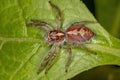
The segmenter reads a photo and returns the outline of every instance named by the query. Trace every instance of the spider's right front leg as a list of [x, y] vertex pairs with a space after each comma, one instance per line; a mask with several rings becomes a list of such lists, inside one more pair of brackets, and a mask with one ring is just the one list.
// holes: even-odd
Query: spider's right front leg
[[50, 24], [49, 24], [46, 22], [40, 20], [32, 19], [30, 23], [26, 24], [26, 26], [33, 26], [38, 28], [42, 28], [48, 31], [53, 30], [53, 29]]

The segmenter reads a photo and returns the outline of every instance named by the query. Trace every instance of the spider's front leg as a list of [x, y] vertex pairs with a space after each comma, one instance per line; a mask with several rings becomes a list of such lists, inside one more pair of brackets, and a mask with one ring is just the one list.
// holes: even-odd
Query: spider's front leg
[[45, 22], [40, 20], [32, 19], [30, 23], [26, 24], [26, 26], [33, 26], [38, 28], [42, 28], [48, 31], [53, 30], [53, 29], [50, 24], [49, 24]]
[[46, 66], [45, 74], [46, 73], [47, 73], [50, 68], [51, 67], [53, 63], [55, 58], [56, 58], [58, 49], [59, 49], [59, 46], [55, 44], [53, 44], [53, 45], [47, 56], [45, 57], [41, 63], [39, 68], [37, 72], [38, 75], [44, 68]]
[[55, 51], [51, 56], [48, 63], [46, 67], [45, 73], [46, 75], [48, 71], [53, 64], [56, 58], [58, 52]]

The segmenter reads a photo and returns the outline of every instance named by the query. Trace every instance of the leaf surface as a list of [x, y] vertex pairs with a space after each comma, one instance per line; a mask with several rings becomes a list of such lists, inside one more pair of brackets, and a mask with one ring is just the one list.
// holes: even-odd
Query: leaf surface
[[[39, 66], [42, 60], [47, 54], [51, 47], [46, 44], [45, 45], [44, 37], [45, 31], [40, 29], [38, 29], [31, 27], [26, 27], [26, 23], [27, 23], [32, 19], [37, 19], [46, 21], [54, 27], [56, 27], [57, 23], [55, 12], [51, 7], [47, 0], [0, 0], [0, 72], [1, 70], [0, 76], [0, 80], [64, 80], [69, 79], [74, 76], [80, 73], [95, 67], [102, 65], [107, 65], [111, 64], [120, 65], [120, 40], [117, 39], [109, 35], [99, 23], [91, 24], [87, 24], [86, 26], [93, 30], [96, 35], [96, 36], [89, 41], [84, 45], [91, 50], [92, 50], [98, 54], [93, 54], [77, 47], [73, 47], [71, 44], [72, 50], [72, 60], [68, 73], [65, 73], [65, 67], [67, 56], [67, 51], [63, 49], [60, 49], [60, 53], [54, 64], [45, 76], [44, 71], [44, 69], [38, 76], [36, 73]], [[92, 14], [89, 11], [83, 3], [79, 0], [52, 0], [53, 3], [59, 7], [62, 13], [63, 20], [62, 18], [63, 25], [62, 26], [63, 30], [64, 30], [69, 27], [72, 23], [79, 21], [96, 21]]]

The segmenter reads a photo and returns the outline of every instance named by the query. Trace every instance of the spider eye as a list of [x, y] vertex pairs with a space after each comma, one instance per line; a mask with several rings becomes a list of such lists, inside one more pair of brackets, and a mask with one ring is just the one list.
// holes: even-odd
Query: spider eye
[[49, 35], [50, 39], [57, 39], [57, 37], [58, 37], [56, 32], [51, 32]]

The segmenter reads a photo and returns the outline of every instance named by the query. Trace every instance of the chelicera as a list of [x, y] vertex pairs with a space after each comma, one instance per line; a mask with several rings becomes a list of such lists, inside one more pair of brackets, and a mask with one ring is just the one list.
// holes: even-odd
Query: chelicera
[[26, 25], [28, 26], [32, 26], [45, 29], [47, 32], [45, 36], [45, 39], [48, 44], [52, 45], [52, 47], [48, 53], [48, 54], [43, 60], [40, 65], [39, 70], [38, 68], [37, 74], [39, 74], [45, 67], [46, 65], [46, 69], [45, 72], [46, 74], [52, 65], [57, 55], [59, 49], [62, 48], [66, 49], [68, 52], [67, 62], [65, 66], [65, 70], [67, 73], [68, 69], [68, 68], [71, 62], [71, 58], [72, 52], [70, 46], [66, 45], [63, 44], [67, 43], [65, 44], [70, 44], [79, 46], [79, 44], [81, 48], [85, 49], [85, 47], [80, 45], [82, 44], [89, 40], [94, 36], [94, 32], [85, 26], [86, 23], [95, 23], [92, 21], [85, 21], [75, 22], [69, 27], [64, 31], [60, 29], [61, 25], [61, 21], [62, 17], [60, 9], [50, 1], [49, 2], [52, 8], [56, 10], [58, 18], [57, 28], [55, 29], [49, 24], [46, 22], [38, 20], [34, 20], [36, 19], [31, 20], [31, 22]]

